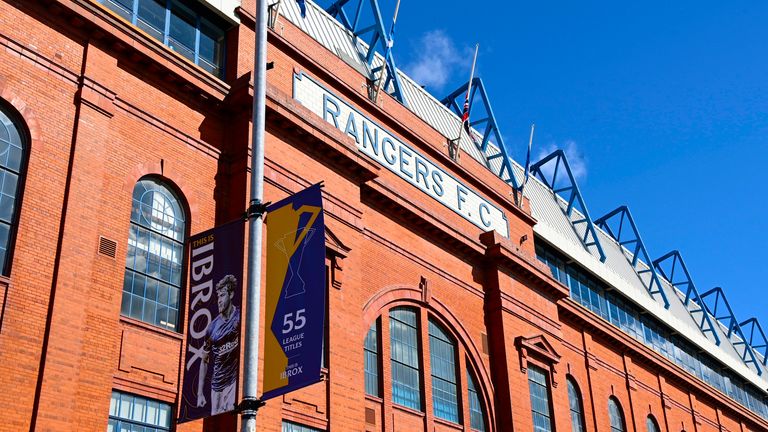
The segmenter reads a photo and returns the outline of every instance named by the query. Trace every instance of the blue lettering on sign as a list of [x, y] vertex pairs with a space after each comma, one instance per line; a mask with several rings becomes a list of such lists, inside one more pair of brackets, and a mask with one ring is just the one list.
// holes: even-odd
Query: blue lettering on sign
[[432, 179], [434, 184], [432, 189], [438, 197], [442, 197], [444, 195], [444, 191], [442, 183], [443, 183], [443, 179], [442, 174], [438, 171], [432, 171]]
[[428, 167], [421, 158], [420, 159], [417, 154], [415, 158], [416, 168], [416, 180], [417, 185], [419, 183], [419, 179], [421, 178], [426, 189], [429, 189], [429, 185], [427, 179], [428, 171]]
[[294, 98], [337, 129], [354, 139], [357, 149], [396, 175], [419, 189], [478, 227], [485, 230], [495, 230], [505, 237], [509, 236], [508, 223], [503, 211], [477, 192], [443, 169], [434, 162], [411, 147], [357, 109], [335, 95], [313, 79], [303, 74], [296, 74], [294, 82]]
[[396, 160], [395, 155], [389, 154], [388, 156], [387, 149], [389, 145], [394, 153], [395, 149], [395, 145], [393, 141], [388, 137], [384, 137], [382, 140], [382, 152], [383, 156], [387, 163], [394, 167]]
[[354, 113], [350, 113], [348, 118], [346, 127], [345, 132], [348, 135], [352, 136], [359, 145], [360, 142], [357, 130]]
[[[367, 147], [367, 144], [371, 144], [370, 145], [376, 155], [379, 155], [379, 143], [378, 128], [370, 128], [367, 121], [363, 121], [363, 147]], [[371, 130], [373, 130], [373, 136], [371, 136]], [[352, 114], [350, 112], [350, 117]]]
[[[480, 218], [483, 225], [489, 228], [493, 225], [492, 224], [490, 220], [486, 220], [486, 215], [490, 216], [490, 210], [487, 205], [486, 203], [480, 203], [479, 212]], [[485, 211], [485, 215], [484, 213], [483, 211]]]
[[404, 156], [411, 157], [412, 155], [411, 151], [403, 146], [399, 148], [400, 166], [400, 170], [403, 174], [412, 179], [414, 175], [407, 171], [406, 171], [405, 167], [411, 164], [408, 161]]
[[[328, 97], [325, 93], [323, 96], [323, 116], [324, 120], [329, 121], [326, 114], [330, 114], [330, 117], [335, 127], [339, 129], [338, 118], [340, 114], [340, 109], [338, 105], [335, 101]], [[334, 110], [330, 110], [332, 109], [328, 106], [333, 104]]]
[[457, 197], [458, 203], [457, 201], [458, 209], [462, 211], [462, 203], [466, 203], [467, 190], [461, 185], [457, 183]]

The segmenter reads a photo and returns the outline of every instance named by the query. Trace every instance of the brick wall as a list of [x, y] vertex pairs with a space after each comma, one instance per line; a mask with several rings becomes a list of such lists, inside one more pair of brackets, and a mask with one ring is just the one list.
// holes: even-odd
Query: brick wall
[[[448, 159], [445, 138], [387, 95], [377, 106], [367, 100], [364, 77], [282, 18], [279, 30], [271, 33], [268, 60], [276, 62], [268, 77], [265, 200], [274, 201], [323, 180], [331, 277], [328, 294], [328, 361], [324, 381], [271, 401], [258, 414], [259, 431], [279, 431], [282, 419], [334, 431], [469, 431], [466, 369], [475, 376], [490, 431], [532, 430], [527, 364], [547, 370], [556, 430], [570, 431], [566, 378], [570, 376], [580, 389], [587, 431], [609, 431], [608, 398], [615, 397], [623, 408], [628, 430], [645, 430], [646, 417], [653, 415], [663, 431], [768, 431], [767, 423], [569, 300], [566, 292], [534, 258], [533, 219], [512, 204], [507, 186], [468, 156], [458, 164]], [[250, 93], [248, 86], [254, 43], [251, 17], [242, 11], [243, 23], [230, 31], [226, 82], [213, 78], [88, 0], [0, 1], [0, 99], [17, 111], [28, 129], [30, 152], [10, 277], [0, 280], [0, 386], [0, 430], [105, 430], [112, 388], [175, 404], [177, 400], [185, 334], [164, 330], [120, 315], [132, 189], [139, 179], [150, 174], [163, 179], [183, 198], [190, 234], [237, 217], [244, 209], [248, 197]], [[292, 99], [293, 74], [300, 71], [308, 74], [502, 209], [510, 222], [510, 239], [487, 234], [357, 151], [354, 142]], [[373, 322], [386, 317], [393, 306], [412, 306], [420, 316], [423, 412], [393, 405], [387, 326], [381, 326], [382, 397], [365, 396], [363, 384], [363, 338]], [[426, 323], [430, 318], [439, 322], [456, 339], [461, 425], [443, 421], [433, 415]], [[236, 430], [234, 417], [178, 426], [180, 431]], [[118, 241], [115, 259], [97, 254], [99, 236]]]

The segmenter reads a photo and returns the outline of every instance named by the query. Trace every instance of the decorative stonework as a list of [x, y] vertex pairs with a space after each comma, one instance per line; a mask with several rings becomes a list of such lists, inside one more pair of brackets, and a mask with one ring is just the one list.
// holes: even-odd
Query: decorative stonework
[[522, 373], [527, 373], [529, 357], [540, 363], [546, 364], [550, 372], [550, 380], [553, 388], [557, 387], [558, 383], [556, 379], [556, 365], [559, 363], [561, 356], [556, 352], [551, 344], [544, 335], [540, 335], [528, 338], [520, 336], [515, 339], [515, 345], [519, 353], [520, 367]]
[[326, 226], [325, 231], [326, 255], [327, 261], [329, 268], [329, 281], [331, 286], [337, 289], [341, 289], [343, 282], [343, 262], [351, 249], [343, 244], [335, 234]]

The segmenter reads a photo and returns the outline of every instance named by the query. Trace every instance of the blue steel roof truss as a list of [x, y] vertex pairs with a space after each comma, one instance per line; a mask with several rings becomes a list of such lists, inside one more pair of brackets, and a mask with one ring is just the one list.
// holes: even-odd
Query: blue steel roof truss
[[[379, 7], [378, 0], [358, 0], [354, 16], [354, 20], [350, 20], [345, 7], [350, 0], [337, 0], [326, 9], [329, 14], [338, 20], [349, 30], [353, 33], [354, 37], [362, 39], [365, 34], [372, 33], [368, 42], [368, 52], [360, 55], [370, 68], [373, 61], [377, 43], [378, 43], [385, 59], [383, 66], [370, 70], [375, 75], [370, 78], [374, 81], [377, 72], [380, 80], [384, 77], [384, 69], [386, 69], [386, 80], [383, 85], [382, 89], [388, 89], [391, 83], [393, 90], [391, 95], [406, 107], [407, 103], [392, 52], [393, 40], [393, 35], [387, 33]], [[373, 24], [362, 26], [361, 20], [365, 5], [370, 6], [370, 12], [373, 17]]]
[[[490, 169], [490, 162], [496, 159], [501, 159], [501, 166], [497, 176], [513, 187], [516, 193], [519, 189], [519, 184], [513, 173], [511, 159], [507, 151], [487, 93], [481, 78], [475, 77], [472, 82], [469, 98], [469, 125], [482, 135], [482, 141], [477, 141], [473, 135], [469, 137], [477, 148], [484, 154]], [[441, 103], [453, 111], [461, 118], [463, 112], [463, 105], [469, 83], [467, 82], [442, 99]], [[475, 105], [475, 99], [479, 92], [483, 110], [486, 116], [479, 119], [473, 119], [472, 112]], [[489, 154], [489, 143], [493, 137], [497, 152]]]
[[[768, 340], [758, 320], [754, 317], [745, 321], [740, 324], [743, 330], [747, 330], [747, 334], [749, 334], [749, 339], [748, 341], [752, 349], [756, 351], [762, 355], [763, 360], [762, 362], [764, 366], [768, 366]], [[756, 336], [760, 338], [756, 342], [755, 339]]]
[[[574, 228], [581, 224], [585, 224], [584, 234], [581, 238], [582, 243], [588, 250], [592, 247], [596, 249], [600, 257], [600, 262], [605, 262], [606, 256], [598, 237], [595, 227], [590, 217], [584, 200], [573, 175], [564, 152], [559, 149], [530, 166], [531, 174], [537, 176], [552, 190], [555, 195], [560, 195], [567, 201], [567, 207], [563, 210], [571, 222]], [[559, 173], [564, 170], [567, 178], [565, 186], [558, 186]], [[551, 172], [551, 177], [548, 177], [543, 168], [553, 163], [554, 167]], [[574, 207], [584, 216], [574, 221]]]
[[[626, 247], [632, 255], [632, 258], [625, 255], [640, 279], [645, 286], [651, 296], [660, 296], [664, 303], [665, 308], [669, 308], [670, 304], [664, 292], [656, 271], [651, 261], [646, 248], [640, 236], [639, 232], [629, 209], [625, 206], [621, 206], [595, 221], [595, 224], [603, 229], [623, 247]], [[611, 226], [611, 222], [615, 223], [618, 218], [618, 226], [615, 232]], [[638, 265], [641, 259], [649, 266], [645, 268]], [[623, 229], [628, 225], [631, 231]]]
[[[667, 280], [676, 288], [685, 287], [686, 293], [684, 304], [692, 317], [696, 314], [701, 314], [701, 318], [697, 321], [700, 329], [705, 336], [709, 333], [715, 339], [715, 343], [719, 346], [720, 340], [705, 304], [692, 279], [685, 263], [679, 251], [674, 250], [653, 261], [653, 265], [661, 276]], [[667, 270], [664, 269], [666, 264]]]
[[[741, 349], [741, 359], [746, 365], [753, 364], [758, 374], [762, 376], [762, 369], [753, 351], [752, 347], [745, 336], [740, 324], [736, 318], [723, 290], [718, 286], [704, 293], [701, 297], [704, 300], [714, 298], [714, 303], [710, 304], [704, 303], [704, 305], [711, 314], [728, 328], [727, 336], [736, 350]], [[739, 339], [732, 339], [733, 334]]]

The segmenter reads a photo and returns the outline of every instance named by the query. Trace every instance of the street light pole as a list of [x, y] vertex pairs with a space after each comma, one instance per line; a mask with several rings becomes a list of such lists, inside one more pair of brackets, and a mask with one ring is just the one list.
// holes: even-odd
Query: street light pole
[[262, 240], [263, 222], [261, 218], [264, 212], [263, 195], [266, 73], [267, 27], [267, 0], [256, 0], [255, 27], [255, 49], [253, 75], [253, 89], [252, 145], [250, 189], [250, 204], [248, 212], [249, 239], [248, 246], [248, 260], [244, 355], [243, 402], [241, 406], [242, 432], [256, 432], [256, 412], [262, 403], [257, 398], [260, 313], [261, 275], [262, 261]]

